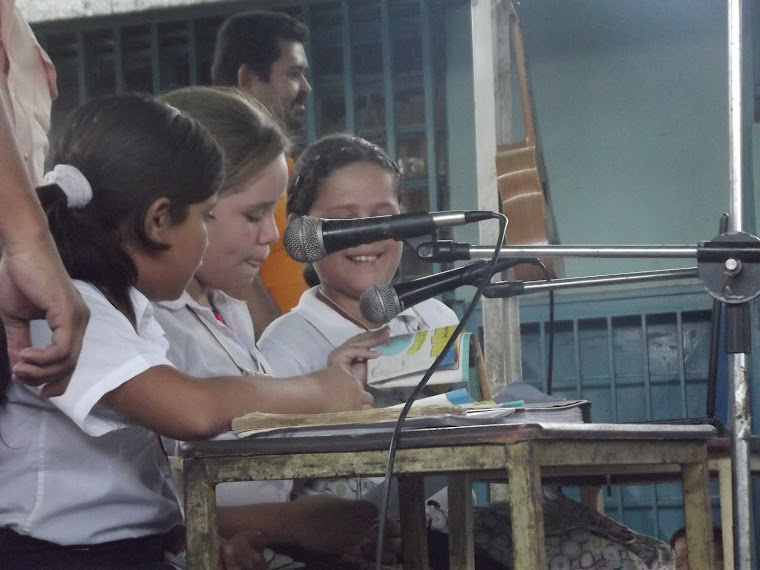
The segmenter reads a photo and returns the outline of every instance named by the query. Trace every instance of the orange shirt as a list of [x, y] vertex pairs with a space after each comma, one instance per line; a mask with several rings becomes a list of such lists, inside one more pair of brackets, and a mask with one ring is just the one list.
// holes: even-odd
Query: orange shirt
[[[275, 208], [274, 214], [277, 227], [280, 237], [277, 242], [270, 246], [270, 254], [261, 266], [259, 272], [260, 277], [283, 315], [297, 305], [303, 292], [307, 290], [308, 286], [303, 277], [303, 264], [292, 259], [285, 250], [281, 239], [288, 222], [286, 211], [287, 196], [284, 196], [278, 203]], [[293, 162], [292, 158], [287, 158], [289, 174], [293, 169]]]

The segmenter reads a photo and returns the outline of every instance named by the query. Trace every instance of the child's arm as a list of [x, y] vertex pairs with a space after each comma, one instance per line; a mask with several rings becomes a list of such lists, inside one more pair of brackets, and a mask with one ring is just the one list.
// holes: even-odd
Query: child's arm
[[268, 570], [268, 565], [263, 553], [266, 542], [265, 536], [259, 532], [255, 531], [246, 531], [237, 534], [227, 539], [221, 538], [219, 556], [221, 570]]
[[101, 401], [124, 416], [147, 428], [174, 439], [187, 440], [206, 439], [230, 430], [233, 418], [255, 411], [274, 413], [315, 413], [362, 409], [371, 405], [373, 397], [365, 391], [360, 381], [343, 365], [334, 365], [322, 371], [287, 379], [277, 379], [262, 375], [247, 377], [234, 377], [199, 379], [184, 374], [169, 366], [153, 366], [105, 395]]
[[[217, 513], [218, 530], [222, 536], [234, 534], [252, 528], [259, 529], [267, 538], [268, 543], [275, 548], [279, 545], [294, 546], [310, 551], [331, 554], [362, 554], [362, 546], [372, 542], [376, 535], [378, 518], [377, 508], [369, 502], [343, 499], [330, 495], [321, 494], [302, 498], [286, 503], [270, 503], [218, 508]], [[397, 556], [400, 546], [392, 529], [399, 525], [390, 523], [387, 546], [389, 552]]]
[[377, 358], [381, 353], [373, 348], [379, 345], [386, 343], [390, 337], [389, 326], [384, 326], [379, 329], [357, 334], [330, 352], [328, 356], [328, 366], [339, 365], [348, 366], [356, 377], [366, 386], [367, 372], [366, 361], [373, 358]]

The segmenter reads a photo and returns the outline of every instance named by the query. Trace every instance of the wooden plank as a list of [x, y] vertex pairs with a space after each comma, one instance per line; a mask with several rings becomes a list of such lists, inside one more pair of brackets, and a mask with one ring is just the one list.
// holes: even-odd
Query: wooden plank
[[510, 504], [514, 551], [514, 570], [535, 570], [547, 567], [546, 557], [542, 500], [542, 489], [540, 467], [535, 457], [532, 442], [522, 442], [505, 447], [507, 454], [507, 469], [509, 477], [511, 499]]
[[466, 474], [449, 475], [448, 495], [449, 499], [449, 552], [450, 568], [465, 570], [475, 570], [474, 553], [473, 522], [473, 507], [472, 484], [471, 478]]
[[216, 508], [215, 485], [208, 480], [205, 468], [206, 460], [184, 460], [183, 468], [187, 547], [187, 567], [191, 569], [218, 570], [218, 536], [216, 530]]
[[687, 538], [689, 567], [710, 570], [714, 568], [714, 554], [711, 509], [708, 472], [706, 460], [698, 463], [691, 463], [683, 465], [682, 485]]
[[418, 476], [398, 476], [399, 486], [399, 498], [402, 532], [402, 543], [404, 568], [411, 570], [428, 570], [428, 548], [426, 524], [424, 482], [423, 478]]
[[[496, 144], [510, 140], [511, 134], [511, 98], [509, 84], [509, 46], [508, 37], [502, 32], [507, 28], [499, 23], [499, 18], [506, 18], [506, 9], [503, 0], [489, 0], [471, 3], [472, 38], [479, 38], [473, 45], [474, 119], [478, 208], [482, 210], [499, 211], [499, 197], [496, 180]], [[519, 307], [517, 298], [504, 299], [482, 299], [482, 308], [486, 365], [492, 393], [496, 394], [508, 383], [521, 378], [521, 352], [519, 322]], [[479, 239], [481, 244], [496, 244], [497, 224], [479, 224]], [[498, 36], [494, 36], [494, 29], [501, 31]]]

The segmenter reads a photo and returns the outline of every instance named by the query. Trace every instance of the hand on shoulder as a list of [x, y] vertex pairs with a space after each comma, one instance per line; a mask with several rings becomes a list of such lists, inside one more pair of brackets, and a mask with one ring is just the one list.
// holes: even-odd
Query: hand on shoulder
[[[60, 395], [64, 392], [75, 367], [82, 344], [82, 339], [89, 317], [89, 311], [64, 270], [50, 237], [46, 236], [38, 242], [23, 242], [6, 247], [0, 266], [0, 314], [6, 333], [13, 380], [35, 386], [45, 384], [40, 394], [42, 398]], [[46, 319], [52, 332], [51, 344], [43, 348], [31, 348], [30, 321], [35, 319]]]

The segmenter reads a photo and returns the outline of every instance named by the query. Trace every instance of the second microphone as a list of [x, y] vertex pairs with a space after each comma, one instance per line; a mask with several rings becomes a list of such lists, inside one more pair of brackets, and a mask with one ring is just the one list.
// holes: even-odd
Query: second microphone
[[[389, 284], [374, 285], [363, 292], [360, 298], [360, 310], [364, 318], [373, 323], [381, 324], [389, 322], [405, 309], [450, 290], [466, 285], [476, 286], [488, 274], [490, 262], [486, 261], [480, 261], [468, 265], [410, 281], [393, 285]], [[504, 259], [497, 262], [495, 266], [494, 274], [505, 270], [514, 264], [514, 260]]]

